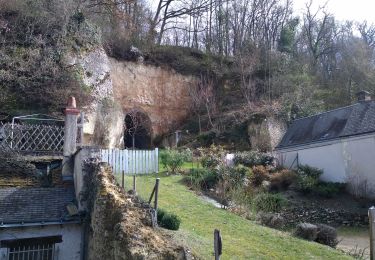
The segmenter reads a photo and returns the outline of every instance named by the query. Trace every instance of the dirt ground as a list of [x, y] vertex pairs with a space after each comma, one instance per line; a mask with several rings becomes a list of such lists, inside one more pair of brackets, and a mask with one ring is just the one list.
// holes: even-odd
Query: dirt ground
[[338, 228], [339, 239], [339, 243], [336, 247], [352, 255], [355, 255], [359, 257], [359, 259], [370, 259], [370, 254], [369, 256], [370, 251], [369, 246], [370, 246], [369, 237], [369, 230], [366, 228]]

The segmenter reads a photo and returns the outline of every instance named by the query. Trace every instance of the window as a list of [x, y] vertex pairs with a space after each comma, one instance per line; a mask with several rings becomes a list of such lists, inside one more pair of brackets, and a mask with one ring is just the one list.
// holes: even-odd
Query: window
[[55, 244], [62, 242], [61, 236], [54, 236], [50, 237], [46, 237], [32, 238], [13, 240], [9, 240], [1, 241], [1, 247], [6, 247], [7, 249], [8, 260], [52, 260], [56, 259], [55, 254]]

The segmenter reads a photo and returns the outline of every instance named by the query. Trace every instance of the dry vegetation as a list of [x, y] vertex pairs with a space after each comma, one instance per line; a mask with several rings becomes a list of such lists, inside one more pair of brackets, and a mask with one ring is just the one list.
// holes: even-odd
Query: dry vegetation
[[89, 206], [91, 221], [91, 232], [89, 242], [90, 259], [186, 259], [184, 247], [178, 245], [174, 242], [164, 233], [157, 229], [153, 229], [152, 225], [150, 207], [133, 195], [126, 194], [116, 183], [110, 168], [105, 165], [101, 164], [94, 167], [91, 176], [87, 176], [88, 186], [86, 196]]

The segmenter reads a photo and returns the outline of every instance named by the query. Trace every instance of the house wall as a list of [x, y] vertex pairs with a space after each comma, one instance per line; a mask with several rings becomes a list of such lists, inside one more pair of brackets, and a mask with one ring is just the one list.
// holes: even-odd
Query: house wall
[[[81, 249], [82, 229], [81, 225], [77, 224], [65, 224], [63, 225], [55, 225], [34, 227], [14, 228], [5, 228], [0, 229], [0, 240], [12, 240], [17, 239], [39, 237], [50, 236], [54, 236], [61, 235], [63, 242], [56, 244], [56, 252], [59, 260], [80, 260], [81, 254]], [[0, 248], [0, 260], [7, 260], [6, 256], [7, 250], [6, 248]]]
[[[335, 141], [297, 147], [277, 151], [279, 160], [284, 167], [291, 167], [298, 153], [298, 164], [305, 164], [322, 169], [324, 173], [321, 178], [324, 181], [348, 183], [351, 192], [359, 196], [363, 196], [375, 198], [375, 189], [373, 188], [375, 184], [375, 134], [365, 136], [348, 138]], [[297, 165], [295, 162], [293, 168]]]

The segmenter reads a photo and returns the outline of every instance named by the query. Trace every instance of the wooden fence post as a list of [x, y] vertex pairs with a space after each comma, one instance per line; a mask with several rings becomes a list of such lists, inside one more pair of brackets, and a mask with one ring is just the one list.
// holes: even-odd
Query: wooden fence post
[[134, 173], [133, 178], [133, 194], [136, 194], [136, 176]]
[[155, 188], [155, 193], [154, 208], [156, 212], [158, 208], [158, 194], [159, 186], [160, 178], [158, 178], [156, 179]]
[[222, 241], [220, 233], [220, 231], [216, 229], [214, 231], [214, 246], [215, 260], [220, 260], [220, 256], [222, 255]]
[[374, 242], [375, 236], [375, 222], [374, 224], [375, 218], [375, 208], [374, 206], [370, 208], [368, 212], [369, 219], [370, 235], [370, 258], [371, 260], [375, 260], [375, 240]]
[[124, 179], [125, 173], [123, 169], [122, 174], [122, 188], [125, 188], [124, 181]]

